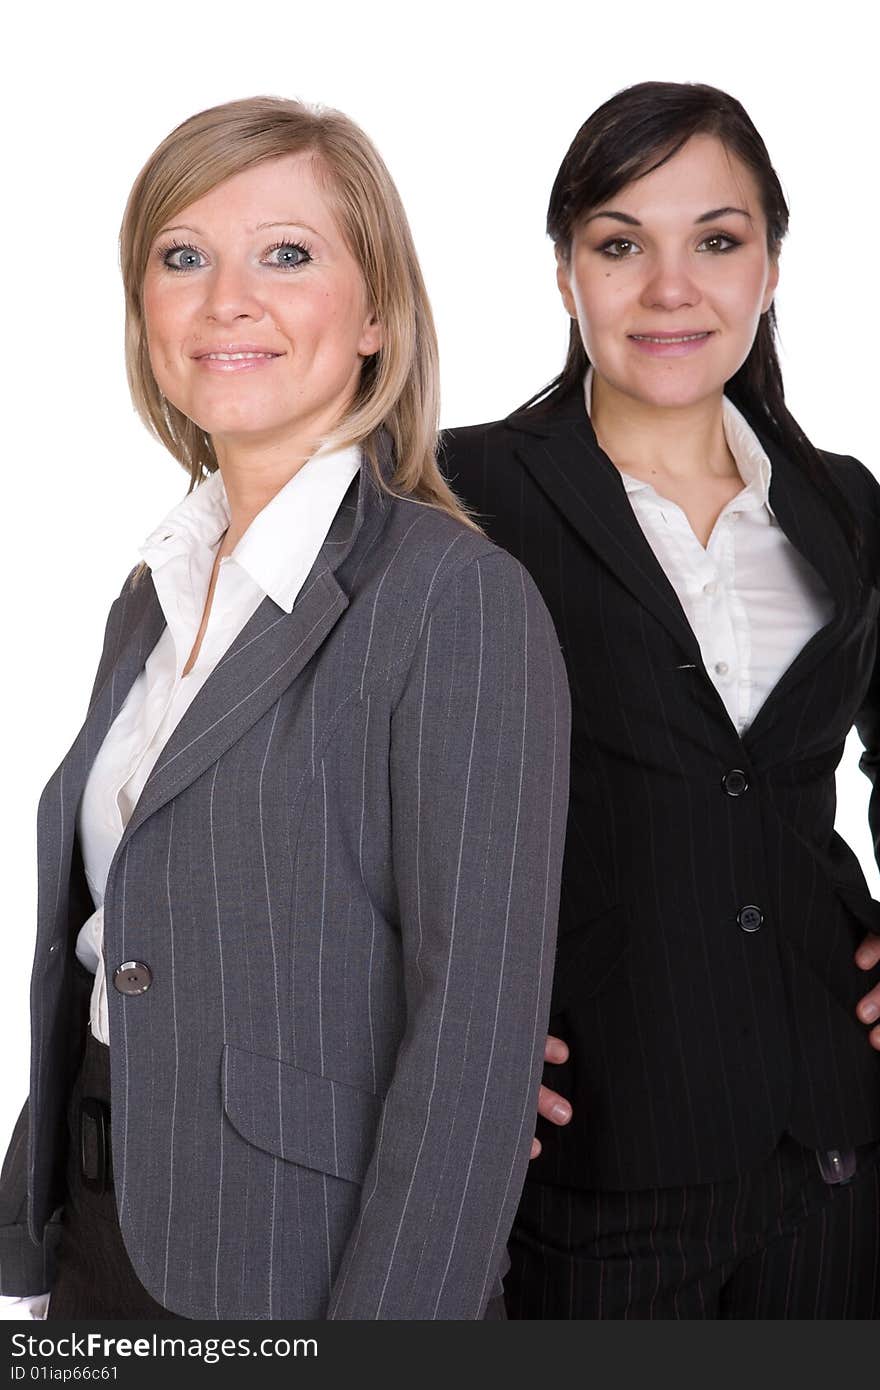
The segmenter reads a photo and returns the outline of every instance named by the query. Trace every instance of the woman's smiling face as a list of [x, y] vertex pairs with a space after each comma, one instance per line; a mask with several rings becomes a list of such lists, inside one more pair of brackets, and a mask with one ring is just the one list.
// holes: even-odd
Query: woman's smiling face
[[153, 240], [143, 286], [144, 317], [151, 364], [158, 386], [167, 399], [211, 436], [215, 448], [258, 443], [270, 447], [315, 440], [337, 425], [356, 392], [363, 360], [381, 347], [381, 331], [371, 310], [361, 271], [337, 224], [330, 195], [308, 153], [271, 159], [234, 175], [185, 208]]
[[[659, 407], [688, 406], [720, 392], [748, 356], [762, 314], [770, 307], [778, 279], [778, 264], [768, 251], [766, 222], [756, 181], [748, 168], [714, 136], [695, 135], [666, 163], [622, 188], [608, 203], [589, 212], [576, 226], [568, 260], [557, 251], [557, 279], [567, 312], [578, 322], [586, 352], [598, 374], [620, 393]], [[689, 340], [669, 342], [670, 336]]]

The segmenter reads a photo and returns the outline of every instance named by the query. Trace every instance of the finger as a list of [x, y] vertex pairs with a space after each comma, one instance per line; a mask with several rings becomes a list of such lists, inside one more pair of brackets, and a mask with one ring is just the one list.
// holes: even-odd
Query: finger
[[567, 1124], [571, 1117], [571, 1106], [565, 1098], [541, 1084], [539, 1091], [538, 1113], [546, 1119], [555, 1124], [562, 1125]]
[[877, 985], [858, 1002], [857, 1011], [859, 1018], [866, 1024], [874, 1024], [880, 1017], [880, 985]]
[[873, 969], [880, 961], [880, 934], [869, 933], [860, 944], [855, 955], [856, 964], [863, 970]]
[[530, 1161], [536, 1158], [540, 1154], [542, 1146], [540, 1142], [537, 1138], [533, 1138], [531, 1146]]
[[871, 1046], [880, 1051], [880, 1026], [876, 1026], [870, 1031], [868, 1035]]
[[569, 1054], [569, 1050], [567, 1044], [560, 1039], [552, 1035], [548, 1035], [546, 1040], [544, 1056], [545, 1061], [556, 1064], [562, 1063], [568, 1060]]

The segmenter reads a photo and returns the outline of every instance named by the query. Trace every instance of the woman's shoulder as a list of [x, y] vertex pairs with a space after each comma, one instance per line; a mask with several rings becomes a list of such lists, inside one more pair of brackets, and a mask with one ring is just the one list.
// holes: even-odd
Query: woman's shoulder
[[405, 589], [409, 600], [415, 602], [427, 601], [432, 605], [444, 594], [451, 594], [460, 579], [476, 580], [478, 574], [491, 577], [494, 585], [522, 587], [524, 583], [531, 589], [532, 582], [524, 568], [515, 557], [489, 539], [484, 533], [438, 507], [396, 494], [391, 501], [392, 516], [386, 542], [389, 554], [386, 585], [389, 581]]
[[444, 475], [472, 462], [484, 464], [488, 456], [509, 447], [510, 437], [507, 418], [464, 426], [449, 427], [441, 431], [439, 439], [438, 462]]
[[502, 556], [516, 565], [516, 561], [486, 536], [482, 530], [468, 525], [465, 521], [436, 505], [398, 494], [392, 495], [391, 504], [392, 514], [389, 541], [393, 541], [395, 551], [406, 558], [412, 567], [432, 573], [441, 560], [444, 571], [456, 570], [488, 556]]
[[863, 577], [875, 587], [880, 586], [880, 478], [858, 458], [825, 450], [818, 450], [830, 476], [843, 496], [858, 529], [858, 564]]
[[855, 507], [860, 516], [864, 516], [866, 511], [880, 520], [880, 479], [871, 469], [855, 456], [841, 454], [820, 448], [819, 453], [839, 487], [843, 489], [851, 505]]

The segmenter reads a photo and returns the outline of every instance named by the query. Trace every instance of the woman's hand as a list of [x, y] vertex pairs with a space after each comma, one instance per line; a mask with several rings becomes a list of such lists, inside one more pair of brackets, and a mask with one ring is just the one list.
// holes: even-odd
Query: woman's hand
[[[857, 1007], [858, 1017], [867, 1025], [878, 1024], [871, 1028], [868, 1037], [872, 1046], [880, 1051], [880, 1026], [877, 1022], [880, 1017], [880, 984], [876, 984], [860, 1001]], [[880, 964], [880, 934], [868, 933], [857, 950], [855, 960], [860, 969], [868, 971]]]
[[[538, 1113], [553, 1124], [564, 1125], [568, 1123], [572, 1113], [571, 1106], [565, 1098], [541, 1084], [539, 1092]], [[569, 1050], [565, 1042], [549, 1034], [545, 1045], [544, 1058], [546, 1062], [557, 1064], [565, 1062], [569, 1055]], [[541, 1142], [535, 1137], [532, 1141], [530, 1159], [537, 1157], [541, 1151]]]

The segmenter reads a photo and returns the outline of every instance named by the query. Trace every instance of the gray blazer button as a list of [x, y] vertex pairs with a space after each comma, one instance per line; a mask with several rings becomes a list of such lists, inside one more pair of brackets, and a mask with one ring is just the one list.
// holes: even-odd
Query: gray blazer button
[[761, 927], [763, 920], [763, 915], [760, 909], [754, 905], [746, 905], [739, 912], [737, 916], [737, 921], [743, 931], [750, 932], [755, 932]]
[[120, 965], [114, 972], [113, 981], [114, 987], [124, 995], [139, 995], [149, 989], [153, 979], [152, 972], [149, 966], [144, 963], [136, 961], [129, 961]]

